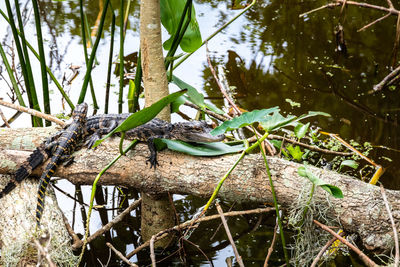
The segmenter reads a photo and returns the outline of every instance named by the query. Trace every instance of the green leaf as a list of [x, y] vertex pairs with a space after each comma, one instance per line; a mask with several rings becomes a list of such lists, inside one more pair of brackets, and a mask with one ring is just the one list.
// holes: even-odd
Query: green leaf
[[292, 145], [288, 145], [286, 148], [289, 152], [290, 154], [293, 158], [294, 159], [298, 161], [300, 161], [301, 160], [304, 153], [301, 150], [299, 146], [297, 146], [293, 147]]
[[182, 152], [190, 155], [197, 156], [214, 156], [227, 154], [232, 153], [236, 153], [245, 149], [244, 145], [240, 145], [230, 146], [221, 142], [209, 143], [195, 143], [195, 145], [187, 143], [182, 141], [165, 139], [160, 139], [167, 145], [169, 149], [176, 151]]
[[223, 122], [222, 124], [210, 132], [214, 135], [217, 135], [225, 133], [227, 131], [235, 130], [236, 129], [250, 125], [256, 122], [260, 122], [264, 120], [270, 113], [277, 111], [279, 111], [279, 107], [274, 107], [272, 108], [260, 110], [256, 110], [249, 112], [244, 113], [238, 117], [236, 117], [231, 120]]
[[263, 127], [263, 129], [269, 132], [274, 130], [278, 130], [280, 128], [288, 125], [295, 120], [296, 120], [296, 117], [292, 115], [288, 115], [286, 118], [281, 115], [278, 111], [275, 111], [272, 116], [270, 116], [266, 117], [266, 119], [260, 122], [261, 127]]
[[305, 125], [301, 123], [297, 123], [299, 124], [294, 128], [294, 132], [297, 138], [299, 139], [303, 138], [306, 134], [308, 130], [310, 123], [305, 124]]
[[119, 132], [123, 132], [141, 125], [151, 120], [166, 106], [177, 99], [180, 96], [187, 92], [187, 90], [181, 90], [183, 91], [176, 92], [165, 97], [155, 103], [149, 107], [143, 109], [131, 115], [123, 122], [116, 128], [108, 134], [103, 138], [97, 141], [96, 142], [93, 147], [97, 146], [106, 139], [115, 133]]
[[218, 114], [223, 114], [225, 113], [214, 105], [209, 103], [205, 103], [203, 94], [199, 93], [197, 89], [183, 81], [174, 75], [173, 74], [172, 81], [173, 83], [177, 85], [181, 90], [186, 89], [188, 90], [187, 95], [188, 96], [187, 100], [195, 104], [201, 108], [202, 109], [208, 108], [210, 110]]
[[311, 117], [317, 116], [319, 115], [327, 117], [331, 117], [331, 115], [327, 113], [323, 112], [315, 111], [309, 111], [308, 114], [304, 114], [300, 116], [295, 120], [293, 121], [291, 125], [294, 126], [296, 126], [298, 121]]
[[[171, 36], [163, 45], [164, 49], [168, 51], [171, 47], [173, 41], [173, 37], [178, 27], [180, 20], [182, 14], [187, 0], [160, 0], [161, 16], [161, 21], [163, 25]], [[201, 46], [202, 42], [201, 35], [198, 23], [196, 19], [195, 10], [192, 4], [191, 16], [191, 20], [189, 25], [180, 43], [182, 50], [189, 53], [197, 50]], [[185, 20], [187, 20], [187, 14]]]
[[298, 174], [301, 176], [306, 178], [310, 180], [314, 185], [319, 186], [326, 191], [331, 195], [336, 198], [343, 198], [343, 194], [340, 188], [336, 187], [336, 186], [325, 183], [325, 182], [315, 175], [305, 166], [302, 166], [298, 168]]
[[359, 165], [356, 161], [352, 160], [345, 160], [341, 162], [339, 169], [339, 171], [341, 170], [343, 166], [345, 166], [355, 169], [357, 169]]

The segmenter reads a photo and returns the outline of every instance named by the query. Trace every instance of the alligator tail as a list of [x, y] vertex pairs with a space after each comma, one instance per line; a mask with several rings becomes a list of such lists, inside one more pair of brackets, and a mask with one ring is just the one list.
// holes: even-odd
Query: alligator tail
[[18, 183], [20, 183], [30, 175], [33, 171], [35, 169], [48, 159], [51, 153], [51, 151], [47, 149], [46, 150], [46, 146], [43, 142], [39, 147], [38, 146], [34, 152], [30, 154], [29, 158], [22, 164], [16, 172], [14, 177], [10, 181], [3, 189], [0, 193], [0, 198], [2, 198], [3, 197], [14, 189]]
[[42, 215], [42, 214], [44, 207], [45, 194], [47, 189], [47, 187], [51, 177], [55, 171], [57, 167], [57, 162], [52, 157], [52, 161], [47, 165], [46, 170], [42, 175], [40, 179], [38, 194], [37, 202], [36, 215], [36, 219], [37, 225], [39, 228]]

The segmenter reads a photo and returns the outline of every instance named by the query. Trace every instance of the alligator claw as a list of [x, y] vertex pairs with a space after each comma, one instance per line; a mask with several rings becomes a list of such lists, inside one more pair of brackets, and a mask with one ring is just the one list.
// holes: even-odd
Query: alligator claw
[[159, 167], [159, 164], [156, 158], [151, 156], [150, 155], [146, 161], [146, 166], [148, 162], [149, 162], [151, 166], [150, 165], [150, 169], [154, 167], [155, 170], [158, 165]]

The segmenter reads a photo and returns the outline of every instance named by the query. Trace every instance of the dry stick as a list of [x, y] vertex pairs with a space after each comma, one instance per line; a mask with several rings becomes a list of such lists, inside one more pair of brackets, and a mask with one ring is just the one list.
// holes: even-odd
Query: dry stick
[[300, 18], [308, 15], [315, 12], [326, 8], [330, 8], [335, 7], [340, 5], [340, 3], [331, 3], [327, 4], [323, 6], [316, 8], [306, 12], [299, 15]]
[[66, 123], [53, 116], [46, 114], [43, 113], [36, 110], [24, 107], [14, 104], [4, 101], [0, 99], [0, 105], [2, 105], [16, 110], [30, 114], [37, 117], [45, 119], [45, 120], [53, 122], [63, 127], [67, 124]]
[[108, 242], [107, 241], [106, 245], [122, 260], [130, 266], [136, 267], [139, 266], [131, 262], [119, 251]]
[[205, 43], [206, 47], [206, 54], [208, 65], [215, 80], [221, 92], [225, 98], [230, 104], [234, 109], [239, 116], [242, 113], [233, 101], [229, 96], [225, 90], [220, 82], [212, 65], [211, 62], [209, 55], [208, 44], [208, 42]]
[[389, 0], [387, 0], [389, 8], [394, 9], [394, 7], [391, 1]]
[[324, 230], [328, 232], [332, 235], [338, 239], [343, 243], [353, 250], [367, 266], [370, 266], [372, 267], [379, 266], [374, 262], [359, 249], [349, 242], [347, 240], [336, 233], [327, 226], [315, 220], [312, 221]]
[[364, 26], [360, 29], [357, 30], [357, 32], [359, 32], [363, 31], [369, 27], [385, 19], [391, 15], [392, 14], [388, 13], [387, 14], [383, 16], [368, 24]]
[[[333, 238], [327, 242], [317, 255], [313, 262], [312, 263], [310, 267], [316, 267], [320, 259], [324, 253], [337, 239], [335, 236], [334, 238]], [[342, 230], [339, 234], [340, 236], [344, 236], [345, 234]]]
[[[255, 214], [268, 212], [276, 210], [272, 207], [267, 207], [269, 208], [261, 208], [249, 210], [241, 211], [236, 211], [224, 213], [224, 216], [237, 216], [249, 214]], [[191, 226], [192, 222], [192, 219], [181, 224], [165, 230], [161, 231], [155, 235], [155, 241], [157, 241], [167, 236], [169, 232], [174, 231], [176, 231], [181, 228], [185, 228]], [[128, 258], [130, 258], [144, 248], [150, 245], [150, 241], [147, 241], [126, 256]], [[211, 220], [219, 219], [221, 215], [210, 215], [212, 216], [208, 216], [197, 219], [196, 223], [198, 223]]]
[[0, 116], [2, 119], [7, 128], [11, 128], [7, 120], [7, 119], [1, 109], [0, 110]]
[[75, 233], [73, 229], [69, 223], [68, 220], [64, 214], [63, 212], [62, 214], [64, 223], [67, 230], [67, 231], [72, 238], [73, 242], [72, 247], [74, 247], [74, 245], [79, 243], [80, 241], [81, 243], [79, 236]]
[[375, 92], [382, 90], [385, 85], [387, 84], [395, 77], [400, 73], [400, 66], [399, 66], [390, 73], [380, 82], [376, 85], [374, 85], [373, 90]]
[[39, 251], [41, 255], [43, 255], [48, 263], [50, 267], [57, 267], [57, 265], [52, 261], [48, 252], [39, 242], [38, 240], [33, 240]]
[[[98, 230], [93, 234], [87, 238], [87, 243], [89, 243], [105, 232], [111, 229], [114, 225], [118, 223], [135, 208], [141, 203], [141, 198], [132, 203], [132, 204], [117, 216], [111, 221]], [[80, 241], [72, 245], [73, 249], [75, 249], [80, 248], [83, 244], [83, 240], [78, 240]]]
[[389, 206], [389, 204], [386, 195], [385, 190], [382, 184], [380, 186], [381, 192], [384, 202], [386, 208], [392, 225], [394, 236], [393, 236], [395, 244], [395, 258], [394, 267], [398, 267], [399, 265], [399, 260], [400, 256], [399, 247], [398, 233], [392, 214], [391, 209]]
[[220, 205], [217, 200], [217, 202], [215, 204], [218, 212], [219, 214], [224, 227], [229, 240], [233, 249], [236, 259], [237, 263], [238, 261], [239, 266], [244, 267], [244, 264], [241, 257], [238, 252], [235, 244], [229, 229], [229, 227], [224, 216], [223, 211]]
[[274, 228], [274, 232], [272, 241], [270, 247], [268, 248], [268, 252], [264, 263], [264, 267], [268, 267], [268, 263], [270, 256], [271, 256], [274, 249], [274, 247], [276, 240], [278, 227], [278, 223], [276, 223]]
[[152, 264], [152, 267], [156, 267], [156, 259], [154, 251], [154, 249], [155, 235], [153, 235], [150, 240], [150, 256]]

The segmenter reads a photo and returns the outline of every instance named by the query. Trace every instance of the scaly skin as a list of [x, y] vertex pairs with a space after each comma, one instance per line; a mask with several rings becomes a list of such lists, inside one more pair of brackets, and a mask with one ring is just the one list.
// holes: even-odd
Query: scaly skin
[[50, 146], [53, 152], [50, 163], [47, 165], [45, 170], [40, 179], [37, 202], [36, 215], [37, 226], [40, 226], [40, 221], [44, 207], [44, 199], [47, 187], [51, 177], [55, 171], [59, 163], [67, 159], [71, 159], [71, 155], [75, 148], [78, 141], [80, 141], [84, 134], [86, 121], [86, 116], [88, 107], [86, 103], [82, 103], [76, 107], [73, 113], [73, 121], [65, 130], [58, 139], [58, 140], [54, 142], [52, 146]]

